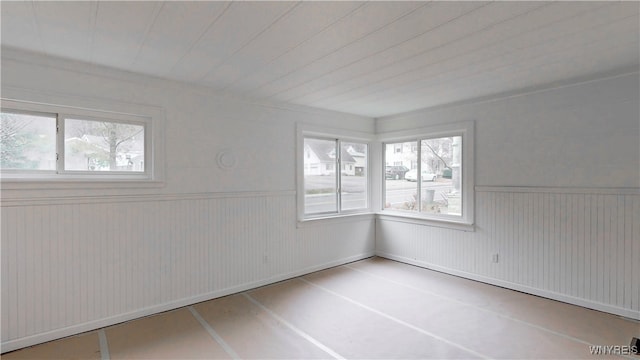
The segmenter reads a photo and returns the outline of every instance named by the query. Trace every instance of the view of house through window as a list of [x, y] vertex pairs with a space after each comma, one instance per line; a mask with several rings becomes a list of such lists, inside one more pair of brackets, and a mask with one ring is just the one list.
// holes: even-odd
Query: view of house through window
[[457, 136], [444, 137], [423, 139], [399, 143], [389, 143], [385, 145], [385, 193], [384, 208], [428, 214], [442, 214], [458, 216], [462, 216], [462, 136]]
[[93, 121], [70, 119], [66, 119], [64, 139], [65, 149], [64, 165], [65, 170], [84, 171], [123, 171], [144, 172], [144, 126], [138, 125], [101, 121]]
[[305, 215], [338, 213], [367, 208], [368, 204], [367, 185], [367, 144], [352, 142], [343, 142], [337, 139], [327, 139], [304, 137], [304, 146], [303, 162], [304, 170], [304, 211]]
[[[24, 173], [49, 171], [53, 174], [67, 172], [114, 172], [145, 173], [145, 126], [141, 124], [124, 123], [104, 120], [84, 120], [69, 118], [63, 118], [57, 114], [45, 114], [6, 110], [1, 111], [0, 146], [1, 151], [0, 168], [5, 171]], [[58, 154], [59, 147], [64, 149], [63, 154]]]

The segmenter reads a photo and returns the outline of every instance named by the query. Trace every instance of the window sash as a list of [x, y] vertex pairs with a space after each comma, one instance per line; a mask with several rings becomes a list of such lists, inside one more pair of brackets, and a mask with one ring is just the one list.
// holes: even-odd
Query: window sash
[[461, 164], [465, 164], [466, 147], [470, 145], [466, 143], [469, 136], [466, 129], [465, 131], [448, 131], [436, 132], [415, 137], [405, 137], [382, 142], [383, 155], [382, 153], [383, 172], [389, 159], [388, 158], [387, 146], [392, 146], [394, 155], [399, 144], [404, 144], [410, 142], [416, 142], [416, 152], [416, 170], [417, 174], [416, 187], [416, 204], [415, 209], [407, 210], [386, 208], [388, 194], [387, 189], [386, 175], [383, 173], [382, 180], [382, 211], [397, 211], [404, 214], [429, 219], [458, 222], [469, 222], [470, 214], [472, 211], [467, 207], [472, 206], [472, 201], [468, 201], [470, 194], [464, 194], [470, 190], [465, 186], [469, 180], [464, 178], [469, 175], [462, 171], [464, 165], [461, 166], [462, 178], [460, 179], [462, 196], [460, 198], [460, 214], [447, 214], [427, 213], [422, 211], [423, 192], [422, 169], [422, 142], [429, 140], [450, 137], [460, 137], [462, 145], [460, 152], [460, 158]]
[[[333, 147], [332, 151], [335, 156], [332, 165], [333, 174], [335, 181], [335, 197], [336, 209], [329, 211], [307, 212], [307, 197], [306, 190], [304, 191], [302, 204], [303, 208], [303, 218], [308, 219], [319, 218], [334, 215], [340, 215], [361, 212], [369, 208], [369, 144], [361, 141], [339, 138], [307, 135], [303, 135], [302, 140], [303, 147], [302, 154], [303, 167], [302, 174], [302, 188], [305, 189], [306, 181], [305, 170], [313, 168], [311, 164], [304, 163], [308, 156], [306, 145], [307, 140], [314, 140], [329, 141], [333, 142]], [[365, 155], [364, 194], [364, 206], [360, 207], [346, 207], [343, 203], [343, 171], [346, 165], [343, 161], [342, 154], [343, 143], [349, 143], [360, 144], [365, 147]], [[326, 167], [327, 163], [323, 164], [318, 164], [320, 168]], [[355, 170], [355, 165], [351, 165], [351, 169]]]
[[[26, 103], [26, 106], [13, 106], [13, 101], [2, 100], [11, 105], [1, 107], [0, 112], [5, 113], [52, 117], [56, 119], [55, 144], [55, 169], [47, 170], [20, 169], [4, 168], [0, 169], [3, 176], [8, 179], [45, 179], [67, 178], [94, 179], [151, 180], [151, 169], [152, 135], [150, 122], [145, 120], [141, 116], [122, 114], [103, 114], [99, 111], [82, 110], [77, 112], [68, 112], [56, 111], [55, 106]], [[81, 120], [140, 126], [143, 132], [143, 143], [142, 147], [143, 157], [142, 163], [144, 167], [144, 171], [120, 171], [116, 170], [100, 171], [79, 170], [65, 169], [65, 124], [65, 120]], [[94, 113], [99, 115], [92, 115], [86, 113]]]

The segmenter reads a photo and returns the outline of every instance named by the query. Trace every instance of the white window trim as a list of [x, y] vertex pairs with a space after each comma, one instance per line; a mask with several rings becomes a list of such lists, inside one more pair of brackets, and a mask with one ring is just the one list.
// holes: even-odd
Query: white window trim
[[[47, 95], [14, 89], [4, 92], [0, 104], [3, 109], [41, 113], [58, 114], [59, 118], [78, 118], [92, 120], [101, 120], [128, 123], [145, 124], [145, 173], [104, 172], [48, 171], [35, 171], [5, 170], [0, 173], [1, 186], [3, 190], [60, 189], [72, 189], [130, 187], [134, 188], [143, 187], [159, 187], [164, 185], [164, 147], [162, 134], [164, 122], [164, 109], [157, 107], [137, 104], [121, 103], [79, 97]], [[58, 155], [63, 158], [63, 145], [56, 141]]]
[[[442, 124], [416, 129], [378, 134], [378, 141], [382, 144], [381, 148], [382, 152], [381, 157], [382, 170], [379, 175], [382, 179], [381, 190], [382, 200], [377, 213], [381, 215], [387, 215], [402, 218], [410, 219], [415, 223], [421, 222], [428, 226], [436, 223], [449, 224], [457, 229], [461, 226], [473, 230], [475, 205], [474, 180], [475, 158], [474, 151], [475, 147], [474, 142], [474, 121], [466, 121], [447, 124]], [[415, 141], [430, 138], [462, 135], [462, 171], [463, 175], [462, 184], [462, 216], [457, 216], [442, 214], [431, 214], [384, 209], [384, 202], [386, 191], [384, 177], [384, 157], [384, 144], [398, 142]]]
[[[354, 131], [337, 129], [333, 129], [306, 124], [302, 124], [298, 123], [296, 129], [297, 134], [296, 139], [296, 186], [297, 216], [299, 225], [306, 222], [320, 220], [334, 220], [338, 218], [351, 217], [355, 215], [372, 214], [372, 178], [373, 172], [371, 171], [372, 159], [372, 143], [375, 138], [372, 134]], [[341, 142], [357, 142], [367, 144], [367, 207], [362, 209], [346, 210], [337, 213], [305, 214], [304, 209], [304, 141], [305, 137], [324, 139], [337, 139]]]

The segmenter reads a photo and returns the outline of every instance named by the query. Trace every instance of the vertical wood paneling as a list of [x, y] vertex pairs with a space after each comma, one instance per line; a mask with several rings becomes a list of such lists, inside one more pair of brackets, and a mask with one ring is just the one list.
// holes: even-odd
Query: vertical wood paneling
[[2, 333], [3, 351], [7, 344], [27, 337], [143, 311], [147, 309], [203, 296], [281, 278], [373, 254], [375, 237], [373, 218], [333, 224], [296, 228], [295, 195], [276, 193], [252, 196], [154, 199], [146, 198], [136, 201], [105, 201], [35, 205], [2, 206]]
[[[376, 251], [379, 255], [400, 259], [441, 270], [497, 282], [504, 286], [511, 284], [521, 290], [529, 289], [533, 292], [628, 316], [640, 317], [640, 226], [640, 196], [632, 194], [598, 193], [571, 193], [536, 191], [522, 192], [506, 191], [482, 191], [476, 193], [476, 232], [467, 232], [396, 221], [386, 218], [379, 220], [377, 228]], [[491, 263], [491, 253], [500, 253], [499, 264]]]

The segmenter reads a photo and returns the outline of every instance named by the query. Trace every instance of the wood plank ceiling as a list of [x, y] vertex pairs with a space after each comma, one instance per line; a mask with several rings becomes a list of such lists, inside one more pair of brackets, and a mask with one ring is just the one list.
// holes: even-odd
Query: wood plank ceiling
[[260, 101], [284, 102], [374, 117], [378, 117], [597, 74], [637, 70], [639, 63], [639, 23], [640, 2], [266, 2], [42, 2], [27, 1], [1, 3], [1, 46], [37, 52], [210, 87], [224, 95]]

